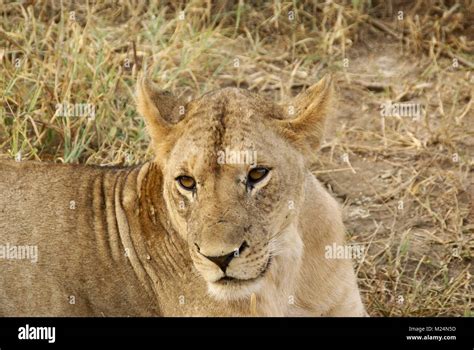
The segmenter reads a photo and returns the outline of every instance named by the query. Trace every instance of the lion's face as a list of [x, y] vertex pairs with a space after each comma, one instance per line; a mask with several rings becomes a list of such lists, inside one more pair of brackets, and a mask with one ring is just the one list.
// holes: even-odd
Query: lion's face
[[181, 235], [188, 241], [190, 252], [196, 268], [208, 283], [212, 293], [218, 296], [239, 296], [252, 291], [259, 286], [272, 265], [272, 258], [280, 248], [278, 240], [294, 217], [302, 192], [302, 156], [270, 128], [268, 123], [261, 123], [267, 116], [261, 114], [279, 112], [276, 108], [272, 111], [270, 106], [264, 106], [251, 96], [234, 89], [226, 89], [212, 95], [208, 95], [189, 105], [181, 135], [172, 149], [164, 167], [164, 195], [169, 214]]
[[[227, 88], [204, 96], [187, 104], [185, 108], [174, 107], [168, 109], [168, 113], [177, 108], [183, 116], [176, 124], [164, 122], [155, 126], [168, 128], [157, 131], [166, 134], [161, 143], [156, 161], [160, 163], [163, 174], [163, 194], [167, 212], [173, 226], [188, 243], [190, 253], [195, 267], [207, 283], [211, 294], [220, 299], [239, 299], [258, 291], [279, 268], [279, 256], [292, 249], [291, 242], [300, 242], [297, 231], [292, 228], [304, 195], [304, 180], [305, 158], [296, 138], [289, 142], [295, 131], [282, 129], [287, 124], [284, 109], [261, 98], [239, 89]], [[139, 107], [145, 116], [146, 100], [139, 95]], [[151, 95], [149, 102], [156, 100], [156, 96]], [[152, 129], [153, 124], [147, 121]]]

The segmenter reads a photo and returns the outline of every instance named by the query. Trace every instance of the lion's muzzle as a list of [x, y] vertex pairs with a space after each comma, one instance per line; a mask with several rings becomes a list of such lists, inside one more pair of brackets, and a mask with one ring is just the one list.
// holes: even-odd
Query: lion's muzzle
[[248, 244], [244, 241], [239, 248], [237, 248], [226, 254], [221, 255], [217, 256], [208, 256], [201, 253], [201, 251], [200, 247], [196, 244], [195, 244], [198, 252], [199, 254], [219, 267], [225, 275], [228, 266], [235, 257], [239, 257], [242, 252], [247, 248], [248, 248]]

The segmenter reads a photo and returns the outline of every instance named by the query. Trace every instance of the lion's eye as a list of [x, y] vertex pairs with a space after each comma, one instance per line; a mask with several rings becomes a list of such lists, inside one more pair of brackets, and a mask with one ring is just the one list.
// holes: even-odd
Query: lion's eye
[[269, 172], [269, 170], [265, 168], [254, 168], [249, 172], [247, 177], [250, 184], [255, 184], [259, 182], [265, 178]]
[[182, 188], [183, 188], [190, 191], [194, 190], [196, 186], [196, 182], [195, 181], [192, 177], [186, 176], [180, 176], [176, 178], [176, 179]]

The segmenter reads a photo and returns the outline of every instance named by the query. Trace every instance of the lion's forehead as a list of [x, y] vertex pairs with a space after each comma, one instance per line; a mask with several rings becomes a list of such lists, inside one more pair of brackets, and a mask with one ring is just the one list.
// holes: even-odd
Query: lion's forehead
[[277, 159], [282, 156], [281, 152], [276, 152], [275, 144], [278, 144], [277, 140], [273, 140], [269, 138], [261, 138], [259, 133], [230, 130], [225, 130], [223, 134], [217, 130], [209, 130], [209, 129], [199, 135], [194, 135], [191, 132], [189, 137], [179, 141], [174, 151], [175, 155], [174, 159], [178, 159], [187, 164], [189, 168], [199, 167], [216, 170], [217, 167], [222, 168], [226, 165], [245, 168], [248, 165], [253, 165], [268, 162]]
[[269, 114], [275, 113], [273, 104], [247, 91], [235, 88], [225, 88], [215, 92], [209, 93], [190, 105], [181, 130], [180, 136], [175, 145], [173, 151], [174, 155], [173, 159], [177, 161], [177, 167], [183, 167], [189, 170], [206, 171], [217, 173], [223, 170], [222, 165], [228, 165], [243, 169], [248, 165], [277, 162], [281, 158], [287, 143], [276, 130], [272, 130], [272, 123], [268, 121]]
[[210, 104], [197, 108], [190, 112], [189, 120], [183, 128], [183, 132], [178, 142], [180, 148], [184, 147], [193, 153], [203, 154], [210, 156], [215, 156], [218, 152], [226, 149], [241, 150], [255, 150], [266, 146], [268, 137], [264, 137], [267, 132], [262, 120], [258, 116], [259, 112], [252, 108], [239, 105], [232, 103]]
[[266, 117], [278, 114], [280, 110], [278, 106], [271, 102], [264, 99], [260, 96], [239, 88], [225, 88], [207, 93], [200, 98], [191, 102], [188, 108], [189, 112], [186, 118], [188, 121], [187, 126], [194, 129], [202, 128], [207, 129], [211, 128], [218, 129], [226, 129], [231, 132], [235, 130], [236, 134], [242, 131], [250, 131], [255, 124], [263, 121]]

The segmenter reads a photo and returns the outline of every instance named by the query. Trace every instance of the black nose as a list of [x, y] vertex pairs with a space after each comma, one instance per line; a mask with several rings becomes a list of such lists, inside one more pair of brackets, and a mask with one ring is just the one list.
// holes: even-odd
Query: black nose
[[[243, 243], [237, 251], [237, 249], [227, 254], [219, 256], [210, 256], [202, 255], [214, 263], [225, 273], [227, 268], [230, 263], [234, 258], [234, 257], [239, 256], [242, 252], [247, 246], [247, 242], [243, 242]], [[196, 245], [198, 249], [199, 251], [199, 246]]]
[[236, 253], [234, 251], [230, 253], [229, 254], [215, 257], [204, 256], [208, 259], [220, 267], [220, 269], [224, 272], [226, 272], [227, 267], [236, 255]]

